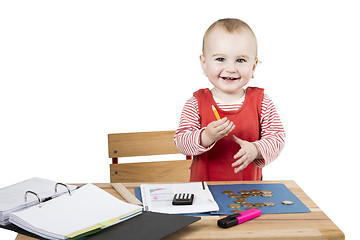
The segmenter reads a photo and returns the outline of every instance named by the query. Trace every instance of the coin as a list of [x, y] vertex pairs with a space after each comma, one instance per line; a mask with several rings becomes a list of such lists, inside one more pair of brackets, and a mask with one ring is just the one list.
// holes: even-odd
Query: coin
[[239, 209], [233, 209], [232, 212], [235, 213], [240, 213], [244, 211], [245, 210]]
[[245, 202], [247, 198], [245, 197], [238, 197], [239, 200], [244, 200]]
[[262, 194], [263, 197], [272, 197], [272, 194]]
[[272, 194], [272, 191], [266, 190], [262, 190], [261, 193], [266, 194]]
[[246, 198], [251, 197], [254, 195], [252, 194], [248, 193], [250, 194], [242, 194], [243, 197], [248, 197]]
[[245, 202], [240, 204], [245, 207], [250, 207], [254, 205], [251, 203]]
[[263, 203], [254, 203], [253, 205], [256, 207], [263, 207], [266, 205]]
[[247, 210], [252, 209], [258, 209], [258, 207], [252, 206], [248, 207], [246, 207]]
[[261, 191], [257, 189], [254, 189], [249, 191], [252, 193], [260, 193]]
[[251, 192], [244, 190], [239, 191], [240, 194], [249, 194]]
[[243, 203], [247, 201], [245, 200], [237, 199], [233, 202], [238, 203]]
[[232, 198], [237, 198], [241, 196], [238, 194], [229, 194], [228, 196]]
[[273, 202], [265, 202], [265, 204], [264, 202], [265, 206], [275, 206], [275, 203]]
[[232, 208], [240, 208], [240, 204], [230, 204], [229, 207]]
[[253, 196], [261, 196], [263, 195], [259, 192], [260, 193], [253, 193]]
[[286, 200], [281, 202], [283, 203], [281, 204], [288, 205], [292, 205], [293, 203], [293, 201]]
[[233, 194], [233, 191], [227, 190], [223, 191], [222, 193], [227, 195], [232, 194]]

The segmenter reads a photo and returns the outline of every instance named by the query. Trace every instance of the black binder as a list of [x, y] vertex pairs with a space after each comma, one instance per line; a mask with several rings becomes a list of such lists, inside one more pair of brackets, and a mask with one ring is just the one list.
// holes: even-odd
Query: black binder
[[[181, 215], [157, 213], [151, 212], [144, 212], [137, 216], [123, 222], [116, 224], [97, 233], [89, 236], [83, 239], [90, 240], [114, 240], [119, 239], [136, 240], [140, 239], [155, 240], [163, 238], [195, 222], [201, 219], [200, 217], [185, 216]], [[24, 235], [30, 236], [37, 239], [47, 240], [34, 234], [28, 232], [12, 224], [5, 226], [0, 226], [0, 227], [17, 232]]]

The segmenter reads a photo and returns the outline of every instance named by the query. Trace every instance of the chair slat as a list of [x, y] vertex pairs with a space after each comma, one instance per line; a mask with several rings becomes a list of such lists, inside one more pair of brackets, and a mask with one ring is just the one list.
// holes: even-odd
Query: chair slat
[[175, 161], [171, 161], [149, 162], [133, 163], [119, 164], [110, 164], [110, 180], [112, 183], [121, 182], [188, 182], [190, 178], [190, 170], [191, 160], [179, 160]]
[[122, 157], [139, 156], [157, 155], [170, 154], [175, 154], [179, 153], [175, 145], [173, 140], [175, 131], [160, 131], [158, 132], [144, 132], [130, 133], [110, 134], [108, 135], [109, 155], [110, 158]]

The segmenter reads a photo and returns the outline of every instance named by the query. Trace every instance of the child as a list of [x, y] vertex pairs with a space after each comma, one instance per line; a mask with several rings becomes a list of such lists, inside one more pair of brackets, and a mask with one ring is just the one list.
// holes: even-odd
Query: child
[[[202, 69], [214, 87], [210, 89], [201, 89], [195, 92], [192, 98], [187, 101], [183, 109], [179, 127], [175, 133], [174, 142], [181, 153], [193, 156], [190, 181], [228, 181], [262, 180], [262, 168], [271, 162], [278, 156], [284, 145], [285, 132], [273, 103], [261, 88], [251, 87], [243, 88], [252, 77], [258, 62], [257, 53], [257, 40], [251, 28], [243, 21], [236, 19], [221, 19], [211, 25], [204, 35], [202, 54], [200, 58]], [[217, 120], [215, 112], [222, 118]]]

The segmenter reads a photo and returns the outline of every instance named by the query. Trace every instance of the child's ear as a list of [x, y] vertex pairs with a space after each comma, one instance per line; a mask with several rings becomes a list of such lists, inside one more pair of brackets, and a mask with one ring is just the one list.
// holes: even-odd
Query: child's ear
[[205, 74], [206, 75], [207, 75], [207, 71], [205, 61], [205, 57], [202, 55], [200, 55], [200, 60], [201, 66]]
[[254, 72], [256, 68], [259, 61], [258, 58], [256, 58], [252, 69], [252, 78], [254, 78]]
[[259, 61], [258, 58], [256, 58], [254, 63], [252, 71], [255, 71], [257, 65]]

